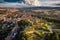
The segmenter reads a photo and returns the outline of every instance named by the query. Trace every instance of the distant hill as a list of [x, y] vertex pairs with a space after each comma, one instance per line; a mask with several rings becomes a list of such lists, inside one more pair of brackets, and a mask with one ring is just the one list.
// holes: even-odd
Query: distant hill
[[60, 7], [53, 7], [41, 6], [38, 6], [34, 7], [0, 7], [3, 8], [9, 8], [7, 9], [11, 8], [15, 8], [24, 10], [24, 9], [28, 10], [26, 9], [45, 9], [54, 10], [52, 9], [60, 10]]
[[60, 5], [60, 4], [56, 4], [56, 5]]
[[52, 9], [60, 10], [60, 7], [49, 7], [43, 6], [39, 6], [37, 7], [30, 7], [18, 8], [19, 9], [45, 9], [54, 10]]

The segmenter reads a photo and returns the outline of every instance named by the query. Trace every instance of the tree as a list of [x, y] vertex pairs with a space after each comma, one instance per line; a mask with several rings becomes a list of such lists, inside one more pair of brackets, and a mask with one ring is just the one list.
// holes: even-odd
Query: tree
[[20, 20], [22, 21], [18, 21], [18, 25], [20, 28], [20, 30], [24, 30], [24, 28], [27, 28], [25, 27], [30, 25], [30, 22], [29, 22], [25, 20]]
[[53, 33], [48, 33], [46, 36], [45, 40], [60, 40], [59, 37], [59, 36], [58, 32], [54, 30]]

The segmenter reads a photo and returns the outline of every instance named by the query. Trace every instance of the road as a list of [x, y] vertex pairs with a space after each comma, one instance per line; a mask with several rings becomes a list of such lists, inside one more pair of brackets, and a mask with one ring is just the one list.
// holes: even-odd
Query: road
[[60, 35], [60, 29], [53, 29], [51, 30], [55, 30], [59, 32]]

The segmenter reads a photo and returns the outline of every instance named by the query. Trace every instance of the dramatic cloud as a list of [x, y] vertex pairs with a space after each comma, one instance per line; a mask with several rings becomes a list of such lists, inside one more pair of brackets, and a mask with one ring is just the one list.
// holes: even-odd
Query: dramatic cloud
[[[19, 7], [17, 6], [21, 7], [25, 7], [36, 6], [55, 6], [58, 4], [60, 4], [60, 0], [0, 0], [0, 7], [5, 7], [3, 6], [7, 7], [5, 6], [10, 7]], [[12, 3], [9, 2], [14, 2]], [[59, 7], [60, 5], [58, 5]]]

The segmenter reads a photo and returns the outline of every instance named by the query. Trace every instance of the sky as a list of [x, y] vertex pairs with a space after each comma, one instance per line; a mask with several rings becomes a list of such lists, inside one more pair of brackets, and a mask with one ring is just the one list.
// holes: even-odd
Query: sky
[[[60, 0], [37, 0], [41, 3], [45, 3], [43, 4], [48, 3], [46, 4], [52, 3], [50, 4], [55, 3], [60, 3]], [[0, 3], [9, 2], [23, 2], [25, 0], [0, 0]], [[31, 0], [27, 0], [29, 1]]]
[[0, 6], [13, 6], [22, 5], [27, 6], [25, 5], [32, 6], [30, 5], [35, 6], [60, 6], [60, 5], [56, 5], [59, 4], [60, 4], [60, 0], [0, 0]]
[[[0, 0], [1, 1], [11, 2], [15, 2], [20, 1], [18, 0]], [[60, 1], [60, 0], [38, 0], [42, 2], [48, 1], [46, 2], [51, 1]], [[19, 0], [21, 1], [23, 1], [23, 0]]]

